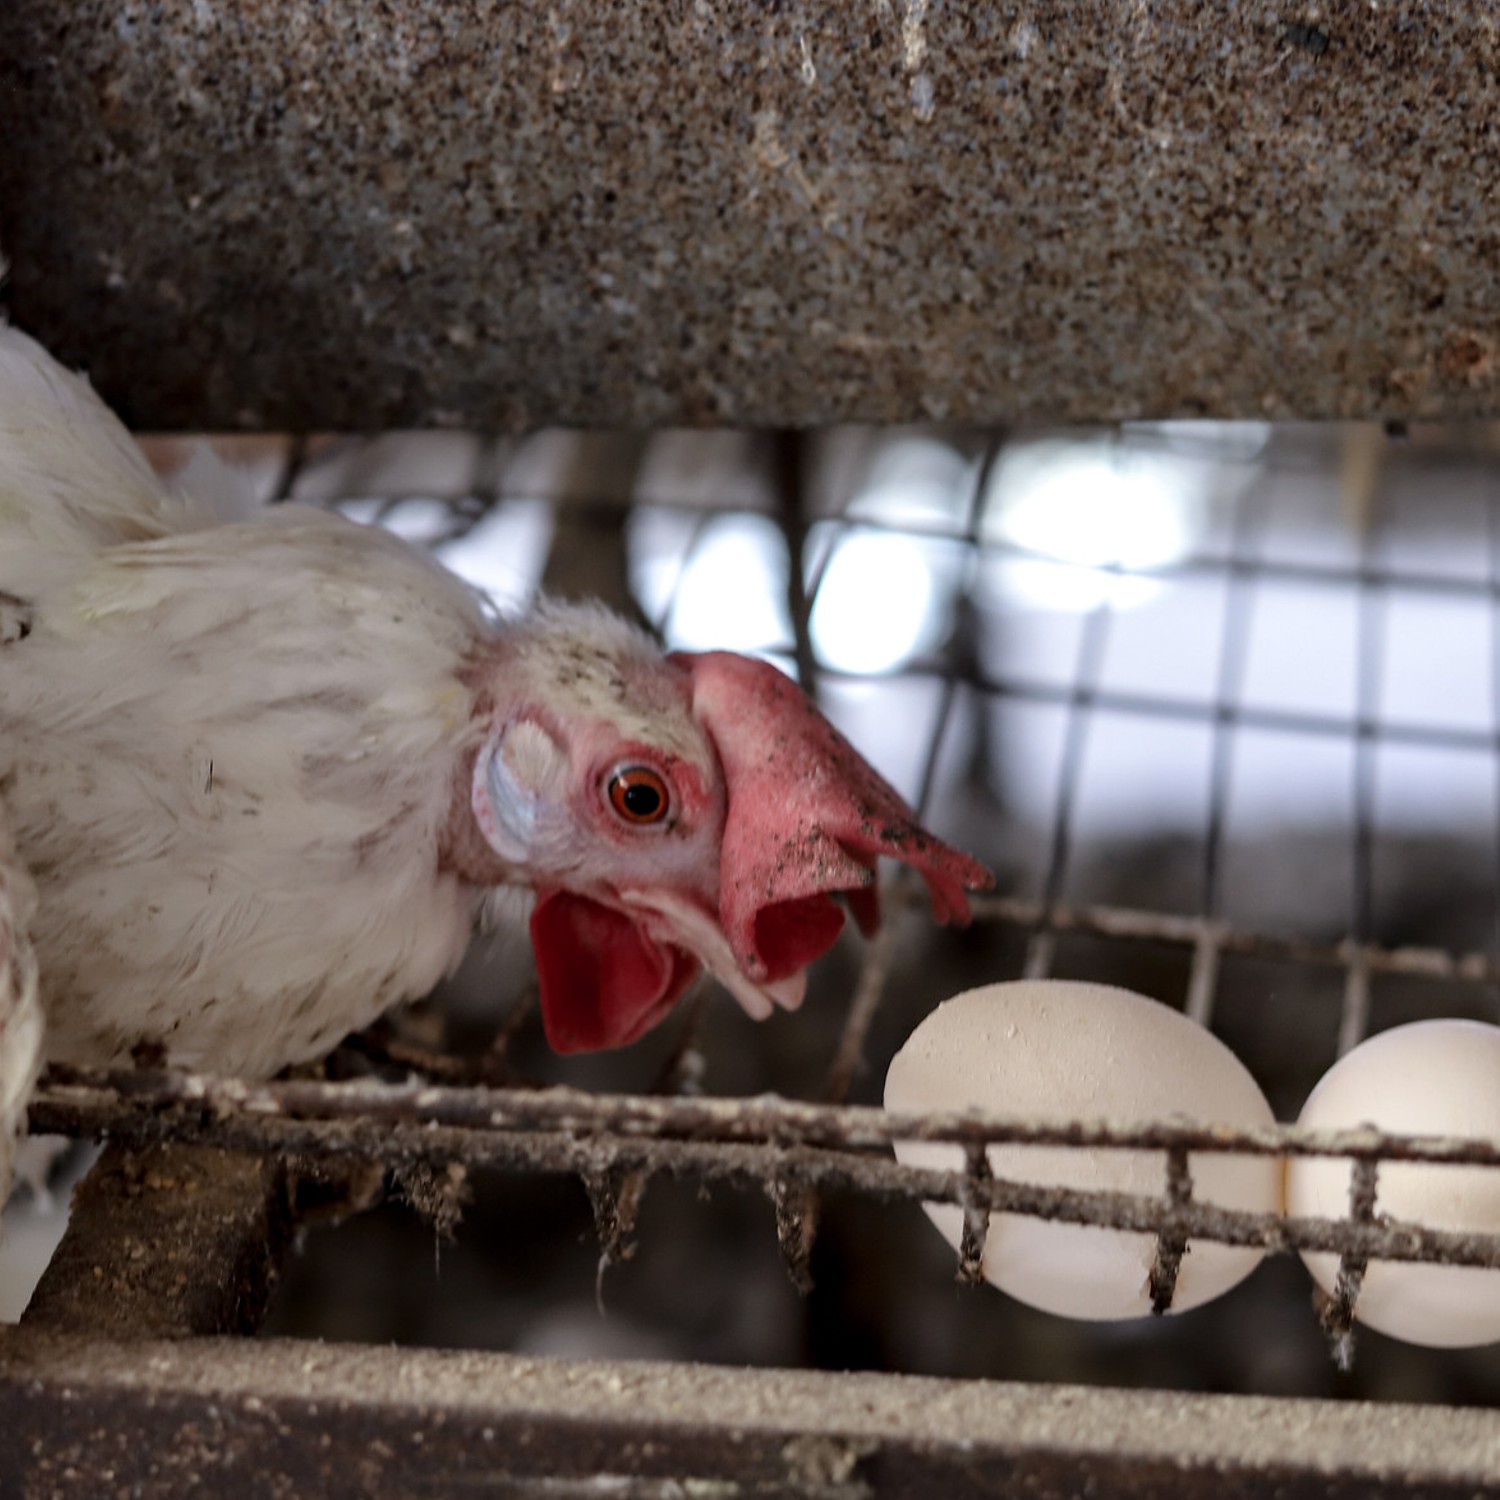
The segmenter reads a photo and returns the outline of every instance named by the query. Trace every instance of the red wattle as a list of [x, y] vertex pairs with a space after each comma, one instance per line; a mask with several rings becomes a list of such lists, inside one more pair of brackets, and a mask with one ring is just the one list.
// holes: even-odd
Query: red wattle
[[697, 959], [679, 949], [658, 943], [626, 914], [592, 899], [561, 890], [539, 891], [529, 927], [537, 965], [543, 1022], [549, 1044], [560, 1054], [621, 1047], [634, 1041], [662, 1020], [699, 970]]
[[843, 924], [843, 913], [833, 900], [823, 894], [778, 903], [760, 908], [753, 917], [756, 949], [764, 967], [764, 980], [773, 982], [799, 972], [829, 949], [837, 938]]

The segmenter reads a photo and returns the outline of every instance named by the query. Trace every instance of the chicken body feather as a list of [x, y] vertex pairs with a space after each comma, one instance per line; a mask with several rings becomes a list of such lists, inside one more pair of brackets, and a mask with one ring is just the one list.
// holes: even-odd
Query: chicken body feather
[[208, 485], [182, 492], [165, 486], [150, 468], [136, 443], [84, 380], [59, 366], [40, 345], [19, 331], [0, 322], [0, 589], [19, 582], [36, 589], [100, 548], [149, 540], [231, 519], [248, 507], [243, 497], [232, 499], [222, 487], [209, 498], [199, 497]]
[[426, 991], [458, 961], [468, 938], [477, 894], [437, 859], [460, 757], [480, 736], [463, 671], [488, 633], [478, 606], [461, 585], [394, 537], [296, 506], [255, 521], [106, 549], [30, 599], [31, 633], [18, 649], [0, 652], [0, 795], [43, 899], [31, 930], [44, 974], [51, 1057], [81, 1063], [116, 1063], [143, 1041], [160, 1043], [183, 1064], [260, 1074], [315, 1054], [398, 1000]]

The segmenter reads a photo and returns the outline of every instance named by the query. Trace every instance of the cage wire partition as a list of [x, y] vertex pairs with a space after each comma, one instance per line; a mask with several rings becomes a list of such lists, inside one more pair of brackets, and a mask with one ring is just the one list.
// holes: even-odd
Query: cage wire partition
[[[517, 951], [477, 970], [453, 997], [345, 1043], [322, 1074], [261, 1083], [141, 1069], [105, 1074], [52, 1069], [32, 1106], [32, 1129], [110, 1140], [21, 1329], [122, 1338], [272, 1327], [281, 1336], [337, 1332], [316, 1310], [370, 1247], [360, 1217], [312, 1235], [282, 1269], [290, 1313], [272, 1294], [296, 1225], [372, 1205], [383, 1181], [415, 1208], [417, 1298], [443, 1296], [432, 1234], [455, 1235], [438, 1260], [464, 1256], [470, 1173], [479, 1214], [499, 1174], [581, 1181], [591, 1207], [598, 1270], [523, 1296], [544, 1323], [551, 1295], [587, 1372], [608, 1371], [609, 1317], [674, 1316], [630, 1294], [629, 1277], [682, 1231], [704, 1281], [743, 1274], [734, 1251], [650, 1207], [674, 1178], [755, 1205], [726, 1231], [771, 1241], [814, 1320], [822, 1287], [875, 1260], [883, 1292], [960, 1327], [934, 1340], [814, 1341], [813, 1362], [866, 1364], [884, 1346], [898, 1369], [1138, 1386], [1129, 1427], [1193, 1399], [1148, 1388], [1232, 1390], [1234, 1445], [1201, 1471], [1205, 1485], [1243, 1464], [1248, 1485], [1378, 1481], [1344, 1420], [1382, 1412], [1397, 1443], [1419, 1442], [1442, 1407], [1326, 1406], [1307, 1449], [1250, 1455], [1267, 1394], [1359, 1394], [1487, 1404], [1497, 1369], [1488, 1352], [1413, 1351], [1351, 1328], [1351, 1311], [1370, 1258], [1500, 1267], [1500, 1237], [1404, 1225], [1379, 1212], [1379, 1167], [1398, 1160], [1500, 1165], [1494, 1140], [1153, 1123], [887, 1114], [872, 1104], [893, 1047], [930, 1006], [969, 983], [1060, 974], [1136, 986], [1227, 1035], [1288, 1120], [1319, 1073], [1378, 1023], [1427, 1014], [1493, 1015], [1500, 968], [1493, 939], [1500, 838], [1488, 816], [1432, 901], [1382, 900], [1381, 874], [1432, 855], [1381, 826], [1382, 786], [1400, 785], [1424, 807], [1452, 790], [1421, 756], [1481, 763], [1491, 800], [1500, 766], [1495, 700], [1500, 584], [1488, 434], [1171, 425], [1092, 432], [844, 431], [821, 436], [666, 435], [676, 472], [652, 458], [652, 440], [544, 434], [524, 445], [462, 436], [256, 443], [246, 450], [270, 502], [303, 497], [418, 538], [523, 609], [540, 587], [579, 581], [640, 612], [669, 645], [698, 645], [686, 599], [717, 530], [732, 542], [708, 578], [718, 599], [730, 572], [761, 579], [741, 645], [796, 671], [937, 828], [993, 860], [1002, 878], [965, 934], [938, 934], [905, 880], [887, 886], [887, 924], [868, 945], [848, 940], [817, 969], [805, 1011], [755, 1028], [701, 987], [660, 1037], [618, 1060], [549, 1059]], [[1130, 1334], [1045, 1318], [976, 1285], [993, 1210], [1154, 1235], [1151, 1298], [1166, 1312], [1185, 1248], [1204, 1239], [1277, 1251], [1278, 1270], [1209, 1308]], [[1195, 476], [1172, 557], [1065, 556], [1015, 534], [1029, 456], [1043, 467]], [[931, 571], [931, 603], [890, 666], [872, 674], [837, 659], [868, 644], [868, 619], [842, 638], [829, 622], [841, 547], [871, 537]], [[1336, 1221], [1227, 1210], [1195, 1200], [1191, 1160], [1215, 1152], [1346, 1157], [1352, 1211]], [[1195, 736], [1194, 828], [1158, 838], [1146, 813], [1126, 835], [1098, 836], [1098, 773], [1120, 763], [1120, 727], [1139, 728], [1149, 757], [1173, 729]], [[1112, 1484], [1150, 1487], [1190, 1452], [1087, 1435], [1032, 1442], [1026, 1422], [1002, 1401], [994, 1441], [1010, 1483], [1065, 1459], [1061, 1493], [1102, 1462]], [[1350, 678], [1340, 701], [1276, 702], [1277, 588], [1342, 602], [1349, 627], [1330, 667]], [[985, 1150], [998, 1143], [1159, 1153], [1162, 1188], [1149, 1197], [1042, 1186], [993, 1175]], [[1313, 747], [1333, 747], [1342, 783], [1315, 786], [1335, 813], [1259, 836], [1236, 786], [1257, 734], [1282, 746], [1273, 783]], [[812, 1423], [813, 1450], [780, 1443], [773, 1486], [855, 1493], [892, 1455]], [[521, 1425], [551, 1435], [516, 1485], [550, 1483], [575, 1424], [611, 1422], [568, 1395]], [[1409, 651], [1393, 601], [1438, 603], [1422, 637], [1431, 682], [1404, 697], [1389, 653]], [[1486, 701], [1447, 712], [1444, 660], [1483, 639]], [[961, 1205], [964, 1241], [945, 1275], [927, 1240], [919, 1202]], [[940, 1440], [917, 1431], [921, 1483], [960, 1483], [947, 1467], [972, 1439]], [[1296, 1250], [1337, 1252], [1340, 1294], [1316, 1304]], [[903, 1138], [953, 1143], [953, 1170], [901, 1166], [889, 1152]], [[1199, 632], [1196, 693], [1184, 692], [1167, 644], [1186, 627]], [[545, 1205], [534, 1232], [543, 1246], [577, 1240], [585, 1220]], [[724, 1359], [724, 1348], [680, 1328], [646, 1353]], [[1006, 777], [1028, 713], [1047, 722], [1030, 770]], [[1044, 592], [1084, 582], [1069, 617], [1034, 613], [1037, 568]], [[756, 1399], [839, 1404], [768, 1371]], [[945, 1370], [963, 1335], [1023, 1350], [997, 1369], [971, 1350]], [[1330, 870], [1335, 893], [1311, 900], [1288, 867]], [[670, 1441], [642, 1493], [686, 1470]], [[604, 1336], [580, 1341], [566, 1309], [584, 1303]], [[1222, 1419], [1189, 1407], [1200, 1441], [1222, 1441]], [[694, 1412], [684, 1431], [722, 1436], [723, 1413]], [[884, 691], [915, 684], [927, 694], [924, 715]], [[727, 464], [744, 501], [715, 505]], [[244, 1367], [247, 1399], [277, 1357]], [[1044, 650], [1013, 636], [1039, 627], [1060, 637]], [[1258, 914], [1267, 883], [1295, 888]], [[164, 1192], [199, 1177], [188, 1206]], [[498, 1015], [493, 992], [508, 977], [510, 1012]], [[818, 1265], [830, 1213], [836, 1250]], [[1279, 1367], [1266, 1338], [1296, 1347]], [[846, 1336], [866, 1309], [834, 1316]], [[360, 1338], [395, 1336], [375, 1317]], [[1070, 525], [1104, 525], [1087, 507]]]

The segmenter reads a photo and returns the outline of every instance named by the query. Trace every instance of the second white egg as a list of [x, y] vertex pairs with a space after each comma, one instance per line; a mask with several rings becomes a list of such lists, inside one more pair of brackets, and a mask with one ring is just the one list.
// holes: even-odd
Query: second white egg
[[[1398, 1133], [1500, 1138], [1500, 1028], [1468, 1020], [1437, 1019], [1404, 1025], [1375, 1035], [1344, 1056], [1324, 1075], [1305, 1105], [1298, 1123], [1315, 1130], [1371, 1126]], [[1436, 1347], [1464, 1347], [1500, 1341], [1500, 1269], [1377, 1260], [1368, 1263], [1354, 1308], [1355, 1319], [1393, 1337]], [[1436, 1229], [1494, 1234], [1500, 1231], [1500, 1168], [1389, 1161], [1377, 1169], [1377, 1214]], [[1349, 1214], [1351, 1163], [1345, 1158], [1295, 1157], [1288, 1166], [1288, 1209], [1295, 1216], [1340, 1219]], [[1334, 1293], [1339, 1262], [1333, 1254], [1307, 1253], [1303, 1259], [1324, 1291]]]

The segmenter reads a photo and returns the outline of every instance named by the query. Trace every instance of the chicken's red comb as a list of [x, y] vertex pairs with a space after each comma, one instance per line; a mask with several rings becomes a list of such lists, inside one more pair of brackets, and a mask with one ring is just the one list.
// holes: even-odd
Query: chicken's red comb
[[830, 947], [841, 925], [829, 893], [849, 893], [851, 906], [867, 934], [879, 923], [874, 887], [876, 859], [884, 854], [912, 866], [926, 881], [937, 920], [964, 923], [970, 918], [966, 891], [991, 888], [994, 878], [983, 865], [924, 830], [902, 798], [829, 723], [796, 684], [769, 664], [727, 652], [675, 656], [692, 674], [694, 713], [714, 742], [726, 779], [727, 811], [721, 858], [720, 920], [738, 962], [752, 979], [775, 980], [799, 969]]

